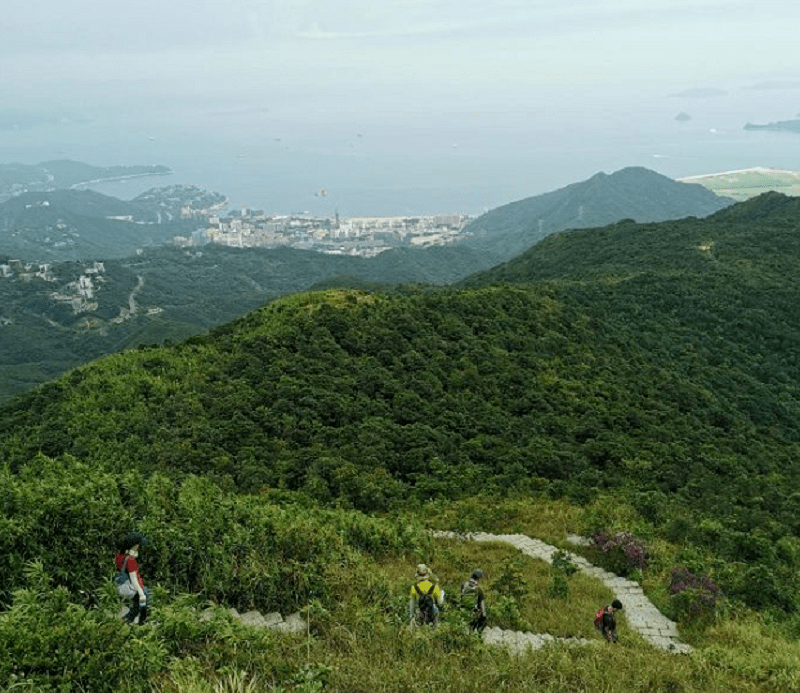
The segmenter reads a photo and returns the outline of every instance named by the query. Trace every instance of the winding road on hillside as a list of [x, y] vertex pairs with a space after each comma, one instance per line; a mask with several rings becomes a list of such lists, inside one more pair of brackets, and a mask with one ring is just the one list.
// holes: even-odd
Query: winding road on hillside
[[[645, 596], [639, 584], [595, 566], [579, 555], [567, 551], [568, 557], [582, 572], [603, 582], [623, 604], [626, 622], [648, 642], [658, 648], [671, 653], [688, 654], [693, 648], [689, 645], [681, 642], [676, 624], [661, 613]], [[508, 534], [498, 535], [479, 532], [464, 535], [451, 532], [434, 532], [435, 537], [460, 539], [482, 542], [499, 542], [509, 544], [528, 556], [551, 563], [554, 555], [558, 548], [522, 534]], [[572, 644], [587, 644], [599, 642], [577, 638], [557, 638], [548, 634], [538, 634], [492, 628], [486, 628], [483, 637], [485, 643], [504, 646], [516, 651], [539, 648], [550, 642], [557, 641]], [[575, 543], [580, 538], [572, 538]]]
[[137, 312], [136, 295], [143, 289], [145, 282], [144, 276], [137, 275], [137, 285], [132, 290], [129, 296], [128, 303], [129, 303], [128, 308], [122, 307], [120, 309], [120, 315], [116, 318], [112, 319], [111, 322], [119, 324], [136, 316]]

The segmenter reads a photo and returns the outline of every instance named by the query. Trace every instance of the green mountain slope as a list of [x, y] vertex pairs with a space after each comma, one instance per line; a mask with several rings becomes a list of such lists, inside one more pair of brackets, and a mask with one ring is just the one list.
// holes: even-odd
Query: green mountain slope
[[0, 204], [0, 254], [28, 262], [46, 262], [80, 260], [107, 260], [127, 257], [146, 247], [171, 243], [175, 235], [188, 234], [203, 225], [202, 221], [181, 218], [180, 211], [184, 203], [210, 206], [224, 204], [224, 196], [192, 186], [171, 186], [150, 190], [129, 202], [87, 190], [64, 189], [20, 194]]
[[704, 219], [691, 218], [673, 222], [638, 224], [628, 219], [601, 228], [567, 231], [550, 236], [535, 247], [507, 262], [467, 278], [459, 285], [467, 287], [482, 286], [496, 281], [529, 282], [555, 279], [626, 278], [632, 273], [653, 272], [703, 276], [740, 272], [746, 276], [745, 267], [760, 271], [753, 279], [760, 282], [764, 271], [774, 283], [793, 282], [792, 277], [785, 274], [794, 269], [797, 259], [796, 233], [800, 211], [800, 200], [771, 191], [753, 199], [727, 207]]
[[[555, 234], [513, 262], [449, 288], [404, 287], [389, 295], [346, 289], [287, 296], [184, 344], [127, 351], [90, 362], [0, 409], [0, 687], [112, 691], [308, 690], [361, 691], [476, 690], [495, 680], [510, 690], [608, 690], [781, 692], [796, 689], [800, 595], [800, 356], [798, 281], [800, 208], [781, 195], [767, 195], [700, 220], [610, 226]], [[622, 613], [620, 643], [568, 646], [556, 641], [541, 650], [512, 655], [469, 634], [452, 596], [473, 566], [484, 569], [491, 626], [592, 639], [592, 610], [612, 597], [595, 579], [558, 573], [555, 567], [485, 542], [434, 541], [430, 528], [526, 534], [569, 549], [567, 534], [630, 531], [646, 565], [627, 573], [679, 627], [695, 651], [686, 657], [652, 649], [634, 632], [632, 608]], [[132, 629], [118, 621], [119, 603], [108, 579], [115, 534], [134, 526], [151, 539], [140, 560], [154, 595], [154, 626]], [[449, 596], [438, 629], [408, 628], [408, 587], [417, 562], [431, 564]], [[309, 620], [303, 634], [291, 635], [232, 622], [227, 608], [206, 619], [208, 602], [240, 610], [297, 611]], [[604, 548], [577, 549], [613, 571], [625, 570], [627, 555], [607, 556]], [[566, 597], [553, 594], [560, 575]]]
[[448, 283], [486, 266], [482, 254], [468, 249], [439, 248], [394, 250], [371, 259], [330, 255], [290, 249], [241, 249], [210, 245], [196, 253], [172, 247], [150, 248], [132, 258], [112, 259], [102, 262], [55, 262], [42, 266], [0, 258], [0, 403], [73, 367], [103, 355], [142, 344], [178, 342], [250, 311], [277, 297], [325, 282], [338, 286], [384, 286], [405, 282]]
[[[609, 492], [624, 494], [668, 536], [695, 541], [742, 565], [727, 587], [752, 602], [796, 609], [794, 558], [779, 547], [796, 543], [800, 528], [800, 495], [796, 492], [800, 439], [800, 308], [798, 297], [798, 201], [769, 194], [709, 218], [641, 225], [628, 223], [555, 235], [494, 274], [472, 278], [461, 289], [431, 289], [391, 296], [339, 291], [283, 298], [211, 333], [174, 347], [141, 349], [98, 360], [24, 397], [2, 411], [0, 455], [14, 469], [22, 469], [39, 450], [49, 456], [74, 455], [99, 470], [112, 464], [153, 472], [206, 474], [246, 492], [271, 487], [301, 491], [321, 502], [340, 502], [375, 511], [416, 500], [542, 490], [584, 501]], [[769, 565], [770, 574], [754, 592], [748, 570]], [[510, 278], [516, 283], [485, 284]]]
[[683, 218], [689, 216], [704, 217], [731, 204], [732, 200], [718, 196], [699, 185], [680, 183], [645, 168], [629, 167], [611, 174], [599, 173], [587, 180], [567, 186], [552, 192], [511, 203], [492, 210], [467, 225], [464, 230], [467, 245], [493, 254], [498, 263], [514, 257], [550, 234], [570, 228], [587, 228], [603, 226], [626, 218], [641, 222], [651, 222]]
[[13, 258], [37, 262], [106, 259], [129, 256], [145, 247], [159, 245], [170, 242], [175, 235], [195, 228], [193, 223], [176, 221], [169, 224], [147, 224], [76, 213], [66, 207], [51, 205], [38, 194], [29, 194], [9, 201], [0, 208], [0, 253]]
[[[0, 402], [89, 359], [141, 344], [180, 340], [237, 317], [284, 293], [310, 288], [349, 287], [373, 289], [401, 282], [448, 284], [494, 265], [511, 252], [526, 250], [534, 240], [524, 229], [542, 212], [558, 224], [612, 221], [622, 217], [661, 218], [693, 213], [701, 216], [727, 203], [699, 188], [677, 183], [646, 169], [625, 169], [610, 176], [604, 174], [547, 195], [526, 200], [490, 212], [474, 222], [467, 244], [421, 249], [402, 248], [385, 252], [372, 259], [342, 258], [296, 251], [204, 247], [199, 253], [158, 246], [178, 234], [189, 235], [198, 222], [177, 220], [184, 204], [207, 209], [224, 203], [224, 196], [192, 186], [175, 186], [153, 189], [128, 202], [89, 191], [61, 190], [19, 195], [0, 206], [0, 266], [19, 258], [25, 267], [0, 269], [0, 329]], [[93, 277], [90, 295], [77, 287], [88, 271]], [[577, 220], [570, 216], [576, 209], [591, 212]], [[96, 273], [95, 260], [102, 259], [103, 272]], [[108, 217], [131, 217], [135, 223]], [[135, 298], [136, 310], [130, 311], [132, 294]], [[47, 270], [41, 273], [39, 263], [46, 263]]]

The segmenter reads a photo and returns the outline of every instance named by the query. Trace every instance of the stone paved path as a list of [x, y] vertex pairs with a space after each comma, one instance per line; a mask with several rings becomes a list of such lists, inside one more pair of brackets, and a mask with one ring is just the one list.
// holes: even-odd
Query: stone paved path
[[[569, 559], [584, 573], [601, 580], [623, 604], [626, 622], [641, 634], [646, 641], [663, 650], [675, 653], [688, 653], [692, 651], [691, 646], [680, 641], [677, 625], [665, 616], [647, 599], [638, 583], [623, 578], [593, 565], [581, 556], [568, 552]], [[435, 536], [486, 542], [500, 542], [510, 544], [528, 556], [552, 563], [552, 557], [558, 548], [521, 534], [494, 535], [480, 532], [461, 535], [450, 532], [436, 532]], [[550, 640], [554, 640], [553, 636], [530, 634], [486, 628], [483, 641], [495, 644], [504, 644], [518, 650], [530, 647], [540, 647]], [[580, 639], [564, 639], [571, 643]]]
[[[298, 633], [307, 631], [308, 625], [306, 621], [299, 612], [289, 615], [285, 618], [278, 612], [274, 612], [263, 615], [258, 611], [254, 610], [241, 614], [236, 609], [231, 607], [227, 610], [233, 618], [249, 626], [260, 628], [267, 628], [283, 632]], [[210, 607], [199, 613], [200, 620], [207, 621], [217, 619], [217, 612]], [[127, 607], [123, 606], [119, 614], [120, 619], [127, 613]], [[133, 622], [138, 624], [138, 615]]]
[[483, 632], [483, 643], [504, 647], [520, 653], [529, 650], [536, 650], [552, 642], [575, 645], [597, 645], [600, 640], [589, 640], [581, 638], [560, 638], [547, 634], [538, 634], [526, 632], [500, 629], [496, 627], [487, 627]]

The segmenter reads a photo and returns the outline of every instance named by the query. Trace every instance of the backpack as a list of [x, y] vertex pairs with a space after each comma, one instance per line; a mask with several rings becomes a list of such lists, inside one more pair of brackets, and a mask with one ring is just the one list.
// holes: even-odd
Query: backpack
[[119, 595], [126, 599], [132, 598], [136, 591], [130, 581], [129, 573], [127, 571], [127, 566], [129, 555], [126, 555], [121, 570], [117, 571], [113, 579]]
[[479, 589], [477, 585], [467, 582], [463, 583], [460, 598], [460, 606], [464, 609], [473, 612], [477, 611], [479, 599]]
[[436, 613], [433, 595], [435, 588], [435, 584], [431, 585], [427, 592], [422, 592], [418, 583], [414, 585], [414, 589], [419, 597], [418, 604], [421, 622], [424, 624], [431, 624], [435, 622]]
[[594, 618], [594, 625], [597, 630], [602, 630], [603, 618], [606, 609], [605, 605], [596, 611]]

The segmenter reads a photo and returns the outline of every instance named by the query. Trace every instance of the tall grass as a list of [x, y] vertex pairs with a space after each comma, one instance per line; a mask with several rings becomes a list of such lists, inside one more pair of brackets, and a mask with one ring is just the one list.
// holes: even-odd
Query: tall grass
[[[110, 582], [95, 608], [75, 603], [66, 588], [51, 589], [42, 567], [28, 569], [28, 587], [15, 592], [13, 604], [0, 616], [0, 690], [186, 693], [391, 693], [497, 691], [668, 693], [785, 693], [800, 689], [800, 646], [744, 610], [693, 632], [695, 651], [692, 655], [670, 655], [647, 644], [620, 619], [620, 643], [607, 644], [594, 633], [592, 619], [596, 607], [610, 599], [610, 592], [599, 582], [579, 573], [571, 576], [566, 600], [548, 596], [554, 572], [544, 561], [529, 558], [505, 544], [449, 540], [431, 541], [391, 530], [386, 521], [371, 521], [337, 512], [323, 516], [330, 527], [347, 536], [346, 549], [325, 565], [325, 597], [313, 597], [302, 609], [310, 624], [307, 633], [287, 634], [245, 626], [220, 607], [214, 621], [198, 618], [207, 602], [197, 596], [170, 594], [164, 586], [156, 587], [155, 627], [131, 628], [115, 619], [117, 605]], [[518, 654], [486, 644], [469, 632], [455, 602], [460, 584], [476, 566], [483, 570], [490, 625], [592, 640], [591, 644], [571, 645], [557, 641], [540, 650]], [[578, 528], [580, 517], [567, 505], [512, 501], [513, 512], [487, 528], [501, 532], [505, 523], [555, 543]], [[449, 596], [439, 627], [410, 627], [407, 616], [408, 597], [417, 562], [428, 563]], [[310, 520], [301, 512], [290, 519]]]

